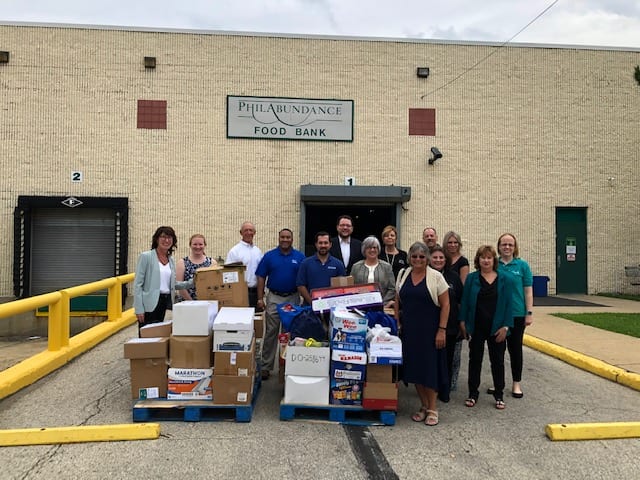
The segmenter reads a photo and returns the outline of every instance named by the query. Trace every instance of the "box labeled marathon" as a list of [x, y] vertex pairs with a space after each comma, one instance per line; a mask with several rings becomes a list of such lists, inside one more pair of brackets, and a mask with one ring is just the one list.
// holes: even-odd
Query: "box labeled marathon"
[[168, 373], [167, 399], [192, 400], [212, 400], [212, 387], [211, 385], [213, 369], [179, 368], [169, 368]]
[[288, 346], [286, 352], [285, 375], [313, 376], [324, 377], [329, 376], [330, 352], [329, 347], [315, 347], [293, 346]]

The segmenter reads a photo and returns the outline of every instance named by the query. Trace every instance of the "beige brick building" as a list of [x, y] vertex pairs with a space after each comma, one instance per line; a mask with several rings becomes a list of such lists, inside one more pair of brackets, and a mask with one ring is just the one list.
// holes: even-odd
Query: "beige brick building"
[[[239, 238], [238, 227], [245, 218], [257, 224], [256, 243], [265, 251], [275, 246], [277, 231], [286, 225], [294, 230], [297, 245], [310, 244], [318, 227], [334, 230], [336, 213], [353, 213], [357, 234], [377, 233], [389, 221], [398, 225], [405, 250], [431, 224], [442, 234], [451, 229], [461, 233], [468, 258], [482, 242], [494, 244], [502, 231], [515, 232], [535, 275], [549, 275], [551, 293], [622, 291], [631, 289], [623, 266], [640, 263], [640, 165], [640, 86], [634, 79], [634, 67], [640, 63], [639, 50], [407, 40], [282, 36], [4, 23], [0, 27], [0, 51], [9, 53], [1, 64], [0, 157], [5, 168], [0, 183], [0, 250], [5, 260], [0, 276], [0, 296], [26, 295], [57, 287], [55, 273], [67, 267], [71, 284], [84, 283], [97, 271], [100, 278], [133, 270], [138, 253], [149, 247], [152, 233], [159, 224], [173, 225], [179, 236], [178, 255], [186, 254], [188, 236], [199, 231], [208, 236], [208, 254], [222, 257]], [[228, 137], [227, 96], [340, 100], [353, 101], [352, 141], [306, 141]], [[99, 257], [92, 248], [107, 237], [116, 255], [98, 268], [91, 263]], [[78, 217], [94, 235], [72, 234], [76, 212], [95, 208], [98, 216]], [[145, 128], [145, 108], [159, 106], [160, 128]], [[444, 154], [432, 166], [426, 161], [434, 145]], [[80, 259], [89, 271], [74, 277], [73, 259]], [[104, 213], [116, 211], [115, 220], [104, 229]], [[71, 197], [83, 203], [76, 208], [60, 202]], [[427, 79], [416, 76], [417, 67], [429, 67]], [[145, 57], [155, 57], [155, 68], [145, 67]]]

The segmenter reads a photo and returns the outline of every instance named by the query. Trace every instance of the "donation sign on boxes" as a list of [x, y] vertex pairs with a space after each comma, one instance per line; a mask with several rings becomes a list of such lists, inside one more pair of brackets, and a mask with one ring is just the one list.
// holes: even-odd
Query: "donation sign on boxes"
[[291, 345], [286, 347], [284, 403], [293, 404], [304, 404], [325, 405], [329, 404], [329, 375], [330, 353], [329, 347], [311, 347]]
[[233, 264], [231, 265], [215, 266], [197, 269], [194, 282], [198, 299], [203, 300], [217, 300], [219, 303], [219, 307], [248, 307], [249, 303], [247, 286], [244, 276], [245, 266]]

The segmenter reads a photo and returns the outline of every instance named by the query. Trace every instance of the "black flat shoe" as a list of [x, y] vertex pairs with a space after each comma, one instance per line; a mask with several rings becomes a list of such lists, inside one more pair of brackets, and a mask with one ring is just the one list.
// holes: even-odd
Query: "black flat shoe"
[[488, 394], [493, 395], [495, 392], [495, 388], [493, 387], [489, 387], [486, 392]]
[[512, 392], [512, 397], [518, 399], [524, 398], [522, 397], [524, 396], [523, 392]]

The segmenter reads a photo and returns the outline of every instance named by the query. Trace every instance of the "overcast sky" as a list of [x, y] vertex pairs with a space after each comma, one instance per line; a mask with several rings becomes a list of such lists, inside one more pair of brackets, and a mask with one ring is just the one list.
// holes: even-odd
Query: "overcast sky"
[[99, 2], [90, 0], [2, 0], [1, 22], [24, 22], [105, 25], [178, 29], [359, 36], [373, 37], [439, 39], [459, 41], [475, 41], [506, 42], [533, 21], [525, 30], [514, 38], [513, 42], [628, 47], [640, 49], [640, 0], [376, 0], [112, 0]]

